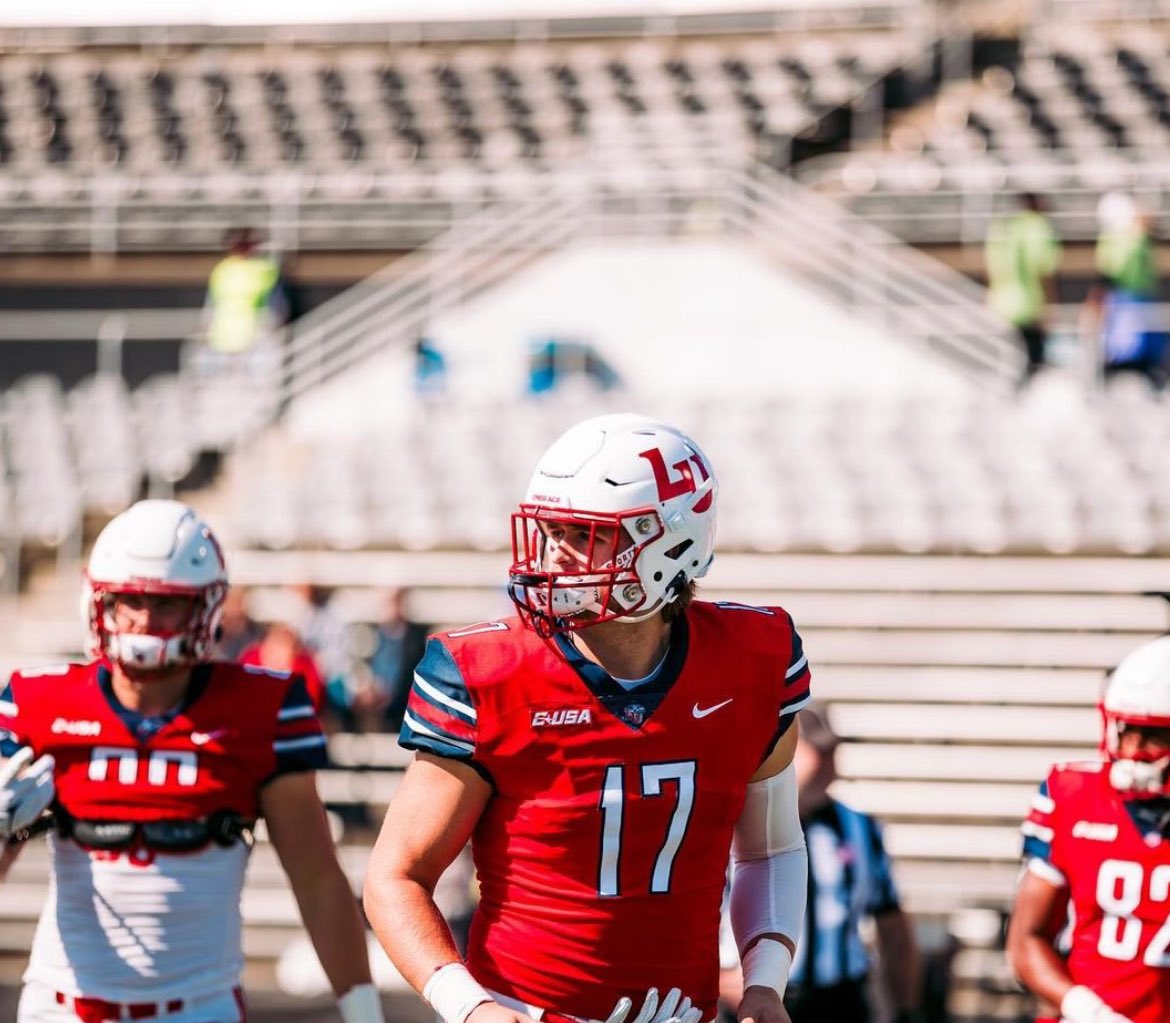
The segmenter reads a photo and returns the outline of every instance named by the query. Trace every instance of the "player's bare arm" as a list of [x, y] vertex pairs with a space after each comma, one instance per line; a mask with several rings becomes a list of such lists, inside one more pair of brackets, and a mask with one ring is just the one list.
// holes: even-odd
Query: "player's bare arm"
[[876, 935], [882, 969], [882, 978], [888, 998], [895, 1016], [911, 1012], [918, 1007], [921, 982], [920, 959], [912, 921], [907, 913], [900, 909], [875, 916]]
[[260, 800], [270, 839], [288, 876], [308, 933], [334, 992], [341, 998], [360, 986], [371, 984], [363, 925], [350, 885], [338, 862], [324, 811], [318, 797], [312, 771], [281, 775], [262, 789]]
[[803, 898], [797, 906], [790, 902], [782, 907], [760, 887], [767, 873], [777, 868], [792, 874], [791, 884], [783, 886], [789, 891], [804, 892], [807, 860], [796, 804], [796, 784], [792, 765], [798, 736], [797, 727], [790, 727], [751, 779], [744, 810], [736, 827], [733, 850], [732, 921], [744, 969], [744, 993], [736, 1014], [741, 1023], [790, 1023], [782, 1000], [803, 916]]
[[[403, 977], [445, 1017], [449, 1011], [478, 1023], [511, 1023], [528, 1017], [489, 1001], [450, 1007], [445, 999], [470, 1001], [485, 997], [466, 981], [457, 947], [432, 895], [438, 880], [466, 845], [491, 795], [491, 787], [475, 770], [466, 764], [419, 752], [415, 756], [391, 802], [369, 861], [364, 889], [364, 905], [373, 930]], [[441, 989], [436, 997], [435, 984]]]
[[1056, 885], [1029, 870], [1025, 870], [1018, 888], [1007, 936], [1006, 951], [1013, 973], [1029, 990], [1057, 1007], [1073, 984], [1063, 959], [1055, 949], [1054, 940], [1064, 923], [1068, 897], [1068, 888]]

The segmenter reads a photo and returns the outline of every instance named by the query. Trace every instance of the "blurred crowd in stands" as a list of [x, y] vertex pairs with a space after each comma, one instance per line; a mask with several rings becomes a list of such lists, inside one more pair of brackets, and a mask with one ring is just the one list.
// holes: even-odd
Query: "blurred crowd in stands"
[[287, 619], [262, 624], [253, 617], [247, 588], [232, 588], [225, 602], [217, 657], [302, 675], [323, 722], [330, 731], [370, 732], [399, 731], [415, 665], [421, 658], [430, 626], [410, 618], [410, 590], [390, 588], [383, 593], [380, 620], [372, 625], [345, 622], [334, 606], [332, 590], [307, 582], [294, 588], [298, 610]]

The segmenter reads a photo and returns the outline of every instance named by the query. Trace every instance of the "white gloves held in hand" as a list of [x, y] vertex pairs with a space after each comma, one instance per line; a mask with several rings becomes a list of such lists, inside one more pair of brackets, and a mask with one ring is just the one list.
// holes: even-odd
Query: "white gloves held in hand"
[[52, 756], [46, 754], [33, 762], [33, 750], [26, 745], [0, 765], [0, 845], [7, 842], [11, 835], [32, 825], [52, 802], [55, 792], [53, 772], [55, 763]]
[[1082, 985], [1075, 985], [1064, 995], [1060, 1007], [1062, 1020], [1066, 1023], [1133, 1023], [1129, 1018], [1114, 1011], [1092, 990]]
[[[673, 987], [659, 1003], [658, 989], [650, 988], [640, 1012], [627, 1023], [700, 1023], [702, 1010], [693, 1006], [689, 997], [682, 997], [680, 989]], [[625, 1023], [634, 1003], [628, 998], [624, 997], [618, 1001], [610, 1015], [603, 1023]]]

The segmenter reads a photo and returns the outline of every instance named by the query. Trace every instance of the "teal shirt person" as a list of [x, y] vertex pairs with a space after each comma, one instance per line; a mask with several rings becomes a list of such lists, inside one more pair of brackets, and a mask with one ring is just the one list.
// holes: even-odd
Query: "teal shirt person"
[[1054, 275], [1059, 266], [1062, 252], [1060, 241], [1048, 218], [1038, 208], [1025, 208], [993, 222], [986, 240], [985, 252], [989, 286], [988, 302], [993, 310], [1017, 328], [1043, 323], [1047, 300], [1046, 281]]

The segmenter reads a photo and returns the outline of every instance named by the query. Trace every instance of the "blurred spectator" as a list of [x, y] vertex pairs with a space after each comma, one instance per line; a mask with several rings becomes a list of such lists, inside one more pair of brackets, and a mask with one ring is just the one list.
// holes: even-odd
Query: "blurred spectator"
[[1159, 389], [1165, 385], [1167, 336], [1158, 305], [1158, 277], [1150, 219], [1130, 196], [1112, 191], [1103, 197], [1098, 208], [1099, 235], [1096, 250], [1098, 277], [1087, 299], [1086, 327], [1097, 340], [1100, 347], [1102, 370], [1106, 378], [1122, 372], [1137, 372]]
[[259, 666], [271, 670], [302, 675], [310, 697], [317, 712], [321, 712], [325, 699], [325, 687], [315, 660], [295, 629], [285, 623], [273, 623], [268, 628], [260, 641], [243, 650], [239, 657], [239, 664]]
[[249, 227], [230, 231], [227, 237], [228, 253], [212, 270], [208, 282], [205, 311], [207, 348], [213, 359], [239, 356], [252, 350], [287, 318], [286, 296], [278, 286], [281, 274], [277, 261], [259, 251], [259, 235]]
[[530, 352], [528, 393], [532, 395], [544, 394], [552, 391], [570, 380], [587, 382], [600, 391], [612, 390], [621, 383], [618, 373], [596, 352], [593, 346], [585, 342], [550, 337], [534, 343]]
[[244, 651], [260, 641], [264, 631], [261, 625], [250, 616], [248, 606], [248, 590], [243, 587], [229, 589], [223, 604], [222, 616], [216, 646], [216, 657], [230, 661], [238, 661]]
[[1109, 192], [1101, 198], [1097, 213], [1099, 233], [1096, 248], [1096, 267], [1100, 277], [1099, 282], [1108, 289], [1122, 291], [1135, 296], [1149, 299], [1156, 295], [1158, 282], [1149, 219], [1132, 197], [1118, 192]]
[[447, 367], [445, 357], [433, 339], [421, 335], [415, 342], [415, 359], [414, 384], [416, 393], [423, 395], [433, 395], [442, 394], [446, 391], [447, 377]]
[[332, 591], [327, 587], [307, 583], [296, 586], [295, 591], [302, 603], [302, 608], [294, 619], [295, 626], [304, 644], [313, 654], [324, 681], [327, 702], [340, 718], [342, 727], [350, 731], [356, 726], [352, 709], [352, 659], [347, 625], [332, 606]]
[[397, 732], [401, 726], [415, 666], [422, 659], [430, 626], [412, 620], [408, 615], [410, 590], [403, 588], [388, 590], [384, 597], [384, 616], [374, 630], [372, 647], [365, 661], [368, 670], [364, 682], [354, 692], [354, 712], [361, 721], [374, 723], [378, 727]]
[[880, 996], [892, 1021], [910, 1021], [919, 1001], [920, 966], [911, 920], [901, 908], [878, 823], [874, 819], [832, 798], [827, 791], [837, 776], [835, 756], [839, 741], [821, 711], [813, 706], [799, 713], [800, 735], [794, 761], [800, 788], [799, 803], [808, 849], [809, 865], [807, 913], [785, 1000], [793, 1023], [864, 1023], [879, 1018], [869, 1000], [871, 958], [859, 932], [864, 917], [872, 918], [875, 926], [880, 974]]
[[993, 222], [987, 236], [985, 250], [989, 287], [988, 298], [992, 309], [1015, 327], [1024, 345], [1027, 361], [1021, 384], [1025, 384], [1046, 364], [1047, 308], [1055, 299], [1055, 275], [1061, 259], [1060, 241], [1046, 213], [1044, 201], [1034, 193], [1022, 193], [1018, 199], [1019, 208], [1014, 212]]

